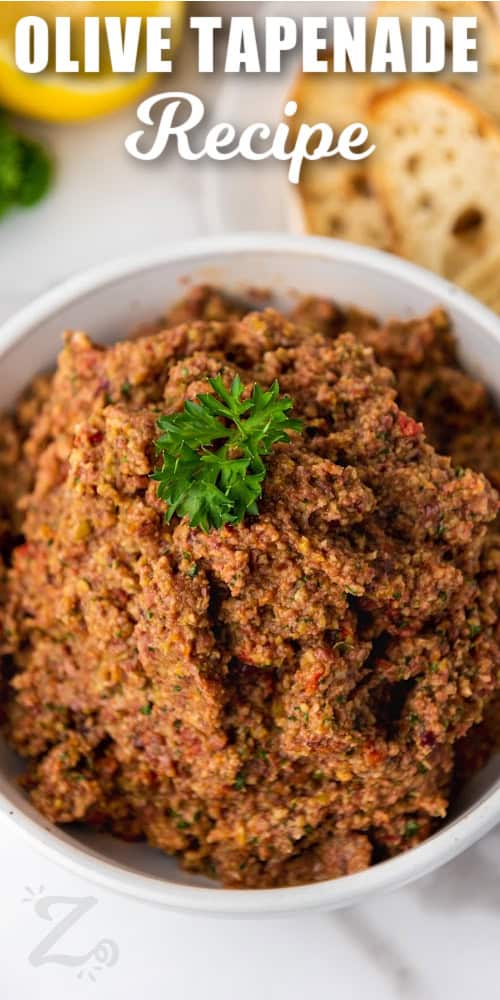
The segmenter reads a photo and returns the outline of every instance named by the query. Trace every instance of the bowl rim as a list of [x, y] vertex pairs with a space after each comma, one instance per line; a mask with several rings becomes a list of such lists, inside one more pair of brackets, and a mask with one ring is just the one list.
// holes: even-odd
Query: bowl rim
[[[332, 880], [287, 888], [244, 890], [189, 886], [128, 870], [122, 864], [104, 860], [93, 851], [69, 842], [69, 837], [43, 819], [35, 820], [4, 791], [0, 791], [0, 815], [13, 824], [22, 836], [49, 859], [75, 874], [116, 893], [171, 910], [221, 916], [274, 916], [351, 905], [378, 892], [402, 886], [448, 862], [500, 822], [500, 790], [499, 786], [484, 794], [480, 801], [421, 844], [400, 855], [355, 874]], [[376, 273], [391, 274], [395, 281], [405, 280], [436, 297], [444, 306], [453, 305], [481, 327], [488, 336], [500, 343], [500, 318], [458, 286], [412, 263], [378, 250], [324, 237], [252, 232], [197, 238], [112, 260], [74, 275], [42, 294], [0, 326], [0, 362], [15, 344], [33, 334], [33, 327], [87, 294], [156, 267], [185, 260], [195, 266], [198, 259], [209, 264], [210, 257], [261, 252], [326, 257], [333, 262], [340, 259]]]

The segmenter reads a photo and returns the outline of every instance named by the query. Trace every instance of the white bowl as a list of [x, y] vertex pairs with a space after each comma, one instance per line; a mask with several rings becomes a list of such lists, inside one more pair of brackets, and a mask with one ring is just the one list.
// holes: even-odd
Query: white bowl
[[[99, 341], [108, 343], [123, 336], [139, 322], [155, 317], [184, 292], [186, 282], [211, 282], [245, 294], [248, 288], [268, 288], [277, 293], [277, 307], [290, 305], [297, 292], [323, 295], [354, 303], [383, 316], [407, 317], [423, 313], [439, 303], [448, 310], [454, 323], [463, 363], [486, 382], [500, 404], [500, 320], [491, 312], [451, 284], [408, 263], [370, 249], [319, 238], [253, 234], [198, 241], [106, 265], [71, 280], [37, 300], [4, 325], [0, 333], [0, 379], [2, 408], [9, 407], [34, 374], [53, 366], [63, 328], [83, 328]], [[177, 861], [143, 845], [131, 845], [106, 836], [54, 827], [36, 812], [15, 783], [21, 764], [7, 747], [0, 748], [0, 810], [36, 848], [71, 871], [111, 889], [167, 908], [227, 916], [262, 916], [347, 906], [382, 890], [399, 887], [447, 862], [492, 828], [500, 818], [500, 758], [495, 758], [465, 791], [446, 825], [420, 846], [358, 874], [299, 887], [262, 890], [226, 890], [182, 871]]]

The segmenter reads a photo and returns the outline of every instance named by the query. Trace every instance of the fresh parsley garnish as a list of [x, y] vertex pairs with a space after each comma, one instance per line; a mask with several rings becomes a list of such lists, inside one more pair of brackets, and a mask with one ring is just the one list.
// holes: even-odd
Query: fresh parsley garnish
[[206, 531], [242, 521], [246, 514], [258, 514], [257, 502], [261, 496], [266, 470], [262, 457], [269, 454], [274, 443], [289, 441], [289, 431], [302, 431], [302, 421], [287, 416], [293, 405], [291, 398], [279, 396], [280, 388], [276, 380], [267, 392], [255, 383], [250, 398], [241, 399], [245, 386], [237, 375], [227, 389], [220, 374], [208, 380], [214, 394], [199, 394], [196, 401], [187, 401], [182, 411], [171, 416], [161, 416], [157, 424], [163, 433], [156, 442], [156, 448], [162, 454], [163, 466], [152, 476], [158, 483], [158, 495], [167, 505], [166, 520], [170, 521], [174, 515], [188, 518], [191, 525]]
[[33, 205], [43, 197], [50, 186], [53, 170], [51, 159], [42, 146], [36, 141], [19, 134], [8, 122], [2, 112], [0, 112], [0, 216], [13, 206], [19, 205], [25, 207]]

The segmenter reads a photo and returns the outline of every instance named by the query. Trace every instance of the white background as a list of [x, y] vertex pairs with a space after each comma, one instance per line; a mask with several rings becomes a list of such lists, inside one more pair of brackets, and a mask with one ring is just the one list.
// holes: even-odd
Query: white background
[[[64, 873], [21, 843], [13, 827], [0, 827], [1, 870], [0, 909], [0, 995], [3, 1000], [26, 1000], [38, 997], [62, 1000], [69, 995], [126, 1000], [137, 995], [192, 1000], [299, 1000], [306, 996], [368, 1000], [500, 997], [500, 832], [495, 832], [462, 857], [416, 885], [348, 911], [298, 919], [264, 922], [225, 922], [177, 916], [114, 896]], [[173, 155], [152, 165], [135, 162], [123, 151], [123, 139], [136, 125], [134, 108], [111, 118], [83, 126], [29, 128], [50, 143], [59, 165], [53, 194], [35, 210], [10, 215], [0, 226], [0, 321], [36, 295], [77, 270], [117, 256], [225, 228], [286, 225], [286, 188], [279, 168], [250, 174], [245, 164], [225, 165], [218, 174], [197, 164], [182, 163]], [[261, 89], [234, 91], [234, 85], [217, 78], [197, 81], [192, 71], [192, 53], [186, 48], [174, 79], [176, 88], [201, 93], [219, 120], [241, 103], [243, 117], [264, 101]], [[26, 886], [43, 896], [93, 897], [93, 907], [46, 953], [41, 965], [33, 966], [34, 950], [75, 904], [54, 904], [49, 922], [38, 915]], [[96, 962], [91, 958], [73, 966], [48, 961], [59, 954], [76, 959], [92, 951], [101, 939], [112, 939], [119, 950], [117, 963], [87, 978]]]

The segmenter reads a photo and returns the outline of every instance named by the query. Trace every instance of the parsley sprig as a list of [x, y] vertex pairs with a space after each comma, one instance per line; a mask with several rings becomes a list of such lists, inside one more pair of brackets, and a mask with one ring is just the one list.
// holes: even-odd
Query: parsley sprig
[[174, 515], [188, 518], [190, 524], [206, 531], [242, 521], [246, 514], [258, 514], [257, 502], [262, 495], [262, 484], [266, 474], [263, 457], [269, 454], [274, 443], [289, 441], [289, 431], [302, 431], [302, 421], [287, 416], [293, 405], [291, 398], [279, 396], [280, 389], [277, 380], [266, 392], [256, 383], [249, 398], [242, 399], [244, 386], [238, 375], [227, 389], [220, 374], [208, 380], [214, 394], [199, 394], [196, 401], [187, 401], [182, 411], [170, 416], [163, 416], [157, 421], [162, 434], [156, 441], [156, 448], [162, 455], [162, 467], [152, 476], [158, 483], [158, 495], [167, 505], [166, 520], [170, 521]]
[[51, 184], [53, 169], [52, 161], [45, 149], [36, 141], [18, 133], [5, 118], [4, 114], [0, 109], [0, 216], [17, 205], [27, 207], [36, 203], [45, 195]]

